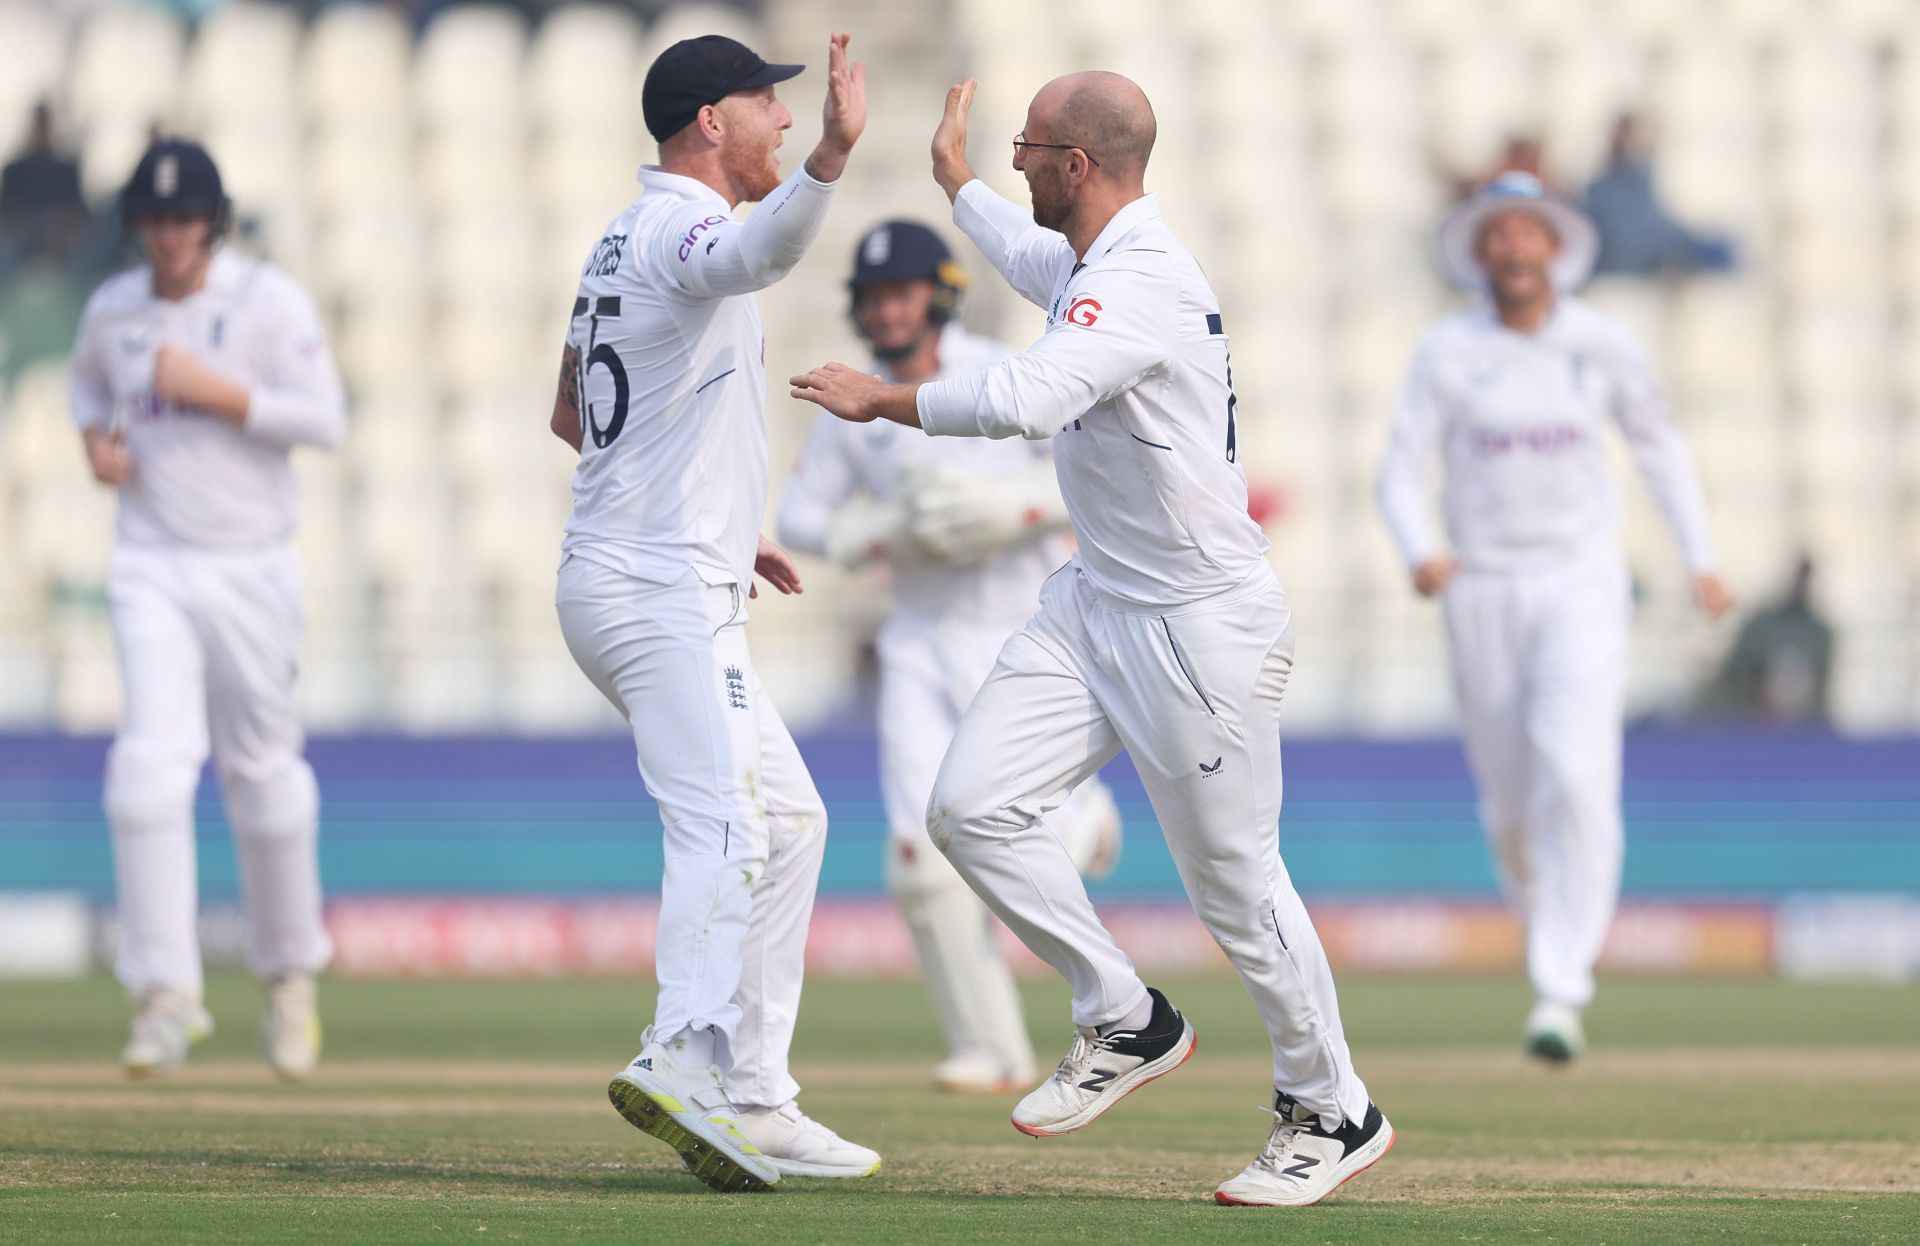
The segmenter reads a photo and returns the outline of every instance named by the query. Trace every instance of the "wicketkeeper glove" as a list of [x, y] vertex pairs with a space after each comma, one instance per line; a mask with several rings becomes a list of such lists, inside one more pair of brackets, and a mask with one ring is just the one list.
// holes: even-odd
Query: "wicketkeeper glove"
[[858, 497], [848, 500], [831, 517], [826, 536], [825, 556], [840, 566], [850, 569], [887, 557], [913, 540], [910, 505], [905, 494], [885, 498]]
[[912, 491], [912, 537], [932, 556], [959, 566], [979, 562], [1009, 547], [1062, 528], [1068, 520], [1051, 465], [1040, 465], [1011, 477], [998, 479], [945, 472], [931, 473], [917, 481]]

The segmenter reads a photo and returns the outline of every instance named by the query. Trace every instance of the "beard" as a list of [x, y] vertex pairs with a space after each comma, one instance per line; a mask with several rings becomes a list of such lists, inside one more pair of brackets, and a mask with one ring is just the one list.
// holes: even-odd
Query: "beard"
[[1031, 203], [1034, 222], [1043, 228], [1060, 231], [1070, 215], [1071, 203], [1063, 187], [1053, 178], [1043, 175], [1029, 179]]
[[773, 148], [777, 135], [750, 149], [735, 148], [729, 151], [726, 161], [727, 171], [734, 183], [743, 190], [745, 202], [758, 202], [774, 191], [781, 181], [777, 156]]

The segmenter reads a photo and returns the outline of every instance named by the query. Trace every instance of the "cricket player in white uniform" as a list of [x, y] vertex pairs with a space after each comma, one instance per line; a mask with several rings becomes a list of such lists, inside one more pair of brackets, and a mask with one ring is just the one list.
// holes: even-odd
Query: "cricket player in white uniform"
[[[1033, 612], [1041, 582], [1071, 553], [1048, 441], [978, 439], [939, 444], [888, 421], [856, 426], [822, 412], [782, 495], [778, 531], [787, 547], [853, 566], [882, 559], [891, 573], [893, 606], [878, 634], [880, 770], [887, 823], [886, 878], [912, 938], [949, 1052], [933, 1072], [936, 1088], [952, 1092], [1003, 1093], [1032, 1081], [1036, 1063], [1013, 976], [995, 942], [995, 922], [927, 836], [925, 812], [938, 768], [962, 713], [988, 675], [1003, 643]], [[939, 235], [919, 222], [890, 220], [862, 235], [849, 284], [852, 322], [874, 351], [873, 370], [892, 382], [916, 382], [980, 371], [1012, 353], [952, 323], [966, 280]], [[1119, 848], [1120, 820], [1110, 792], [1092, 777], [1048, 819], [1084, 872], [1111, 872]]]
[[346, 430], [343, 390], [314, 303], [285, 273], [220, 248], [231, 214], [214, 162], [197, 144], [169, 140], [150, 146], [132, 176], [123, 205], [148, 261], [104, 281], [86, 306], [72, 358], [72, 408], [95, 478], [118, 490], [117, 527], [106, 589], [124, 684], [123, 716], [106, 765], [104, 800], [113, 844], [121, 930], [116, 974], [139, 1003], [123, 1065], [136, 1076], [178, 1065], [214, 1024], [202, 1004], [193, 801], [202, 766], [211, 752], [238, 851], [249, 967], [267, 983], [262, 1045], [272, 1068], [287, 1078], [303, 1077], [316, 1065], [320, 1041], [312, 979], [332, 955], [322, 920], [317, 858], [318, 788], [306, 760], [296, 690], [303, 607], [294, 538], [299, 499], [288, 453], [298, 444], [334, 448]]
[[[1428, 330], [1415, 350], [1378, 473], [1378, 501], [1420, 595], [1441, 598], [1467, 753], [1479, 788], [1482, 818], [1505, 888], [1526, 923], [1526, 963], [1537, 1001], [1524, 1027], [1524, 1047], [1544, 1061], [1567, 1061], [1584, 1049], [1581, 1013], [1595, 994], [1593, 971], [1617, 905], [1623, 847], [1620, 798], [1623, 707], [1631, 604], [1629, 576], [1620, 541], [1621, 504], [1607, 465], [1606, 428], [1617, 425], [1679, 545], [1698, 605], [1712, 617], [1728, 609], [1731, 597], [1716, 572], [1704, 501], [1685, 441], [1671, 418], [1645, 355], [1622, 323], [1572, 295], [1592, 270], [1598, 238], [1588, 218], [1525, 174], [1506, 174], [1457, 207], [1439, 228], [1438, 256], [1451, 281], [1481, 296]], [[1436, 457], [1444, 463], [1444, 541], [1433, 523], [1427, 475]]]
[[1017, 1105], [1012, 1123], [1030, 1136], [1052, 1136], [1083, 1128], [1133, 1089], [1180, 1066], [1194, 1051], [1195, 1031], [1161, 993], [1147, 987], [1097, 917], [1063, 844], [1041, 821], [1072, 789], [1124, 746], [1139, 771], [1190, 899], [1251, 993], [1272, 1038], [1275, 1112], [1268, 1143], [1251, 1164], [1214, 1192], [1220, 1202], [1297, 1206], [1315, 1202], [1382, 1156], [1394, 1135], [1352, 1066], [1326, 956], [1277, 851], [1282, 779], [1277, 712], [1292, 663], [1289, 603], [1266, 560], [1267, 541], [1247, 512], [1247, 484], [1237, 460], [1236, 407], [1221, 308], [1198, 264], [1168, 227], [1142, 184], [1156, 125], [1139, 87], [1117, 74], [1084, 73], [1054, 80], [1033, 99], [1014, 154], [1032, 195], [1032, 217], [975, 180], [963, 153], [973, 82], [953, 88], [933, 144], [934, 175], [955, 204], [955, 221], [1018, 291], [1048, 311], [1048, 331], [1030, 350], [983, 371], [917, 385], [891, 384], [836, 363], [793, 378], [793, 393], [852, 421], [888, 419], [942, 436], [1049, 439], [1079, 552], [1043, 586], [1038, 613], [1004, 646], [994, 670], [962, 719], [928, 805], [929, 833], [962, 875], [1023, 941], [1071, 982], [1076, 1037], [1056, 1073]]
[[[788, 274], [817, 234], [865, 117], [864, 68], [846, 60], [847, 35], [833, 36], [822, 138], [800, 169], [782, 182], [776, 152], [793, 119], [772, 90], [803, 67], [768, 64], [738, 42], [714, 35], [680, 42], [659, 55], [644, 81], [643, 110], [661, 161], [640, 171], [641, 196], [610, 225], [584, 264], [551, 425], [580, 454], [558, 580], [557, 609], [564, 638], [582, 670], [632, 724], [640, 772], [663, 818], [664, 872], [657, 941], [658, 1006], [639, 1053], [608, 1089], [624, 1118], [673, 1147], [696, 1177], [718, 1190], [769, 1189], [783, 1176], [859, 1177], [877, 1170], [881, 1157], [810, 1120], [799, 1108], [787, 1058], [800, 997], [806, 936], [824, 849], [826, 812], [787, 729], [765, 695], [746, 645], [744, 623], [755, 571], [785, 593], [800, 590], [792, 563], [758, 533], [768, 490], [763, 334], [754, 293]], [[744, 224], [729, 213], [748, 201], [763, 201]]]

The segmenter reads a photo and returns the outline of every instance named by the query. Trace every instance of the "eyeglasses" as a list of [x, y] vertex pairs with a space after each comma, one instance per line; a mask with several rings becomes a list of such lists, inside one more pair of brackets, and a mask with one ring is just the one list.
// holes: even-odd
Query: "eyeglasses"
[[1017, 154], [1023, 149], [1077, 150], [1082, 153], [1093, 167], [1100, 167], [1098, 161], [1085, 148], [1075, 144], [1045, 143], [1025, 141], [1023, 131], [1015, 135], [1012, 141]]

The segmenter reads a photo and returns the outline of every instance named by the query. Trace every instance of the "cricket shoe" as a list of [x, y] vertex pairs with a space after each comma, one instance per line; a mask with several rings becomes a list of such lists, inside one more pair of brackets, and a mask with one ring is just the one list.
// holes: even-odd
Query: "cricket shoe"
[[1195, 1030], [1157, 989], [1148, 988], [1153, 1010], [1147, 1024], [1138, 1031], [1120, 1030], [1103, 1036], [1093, 1029], [1079, 1028], [1068, 1054], [1051, 1077], [1019, 1102], [1011, 1116], [1017, 1130], [1035, 1137], [1056, 1136], [1083, 1128], [1137, 1088], [1173, 1070], [1190, 1058], [1198, 1042]]
[[303, 1080], [315, 1070], [321, 1052], [321, 1028], [317, 1012], [315, 982], [310, 975], [294, 974], [268, 980], [266, 984], [266, 1005], [260, 1032], [262, 1049], [269, 1066], [282, 1080]]
[[883, 1160], [877, 1151], [849, 1142], [805, 1114], [793, 1100], [777, 1108], [747, 1107], [737, 1109], [739, 1130], [782, 1177], [860, 1178], [879, 1171]]
[[1395, 1130], [1370, 1101], [1361, 1123], [1348, 1122], [1332, 1132], [1322, 1126], [1318, 1116], [1287, 1095], [1276, 1090], [1273, 1128], [1265, 1148], [1245, 1170], [1216, 1189], [1214, 1199], [1220, 1205], [1306, 1206], [1317, 1202], [1383, 1157], [1395, 1142]]
[[1015, 1067], [998, 1054], [987, 1048], [969, 1048], [956, 1053], [934, 1067], [933, 1076], [935, 1087], [945, 1093], [994, 1095], [1009, 1093], [1032, 1080], [1034, 1073], [1030, 1062]]
[[1568, 1005], [1543, 1000], [1537, 1003], [1527, 1019], [1523, 1037], [1523, 1048], [1526, 1053], [1546, 1063], [1555, 1064], [1569, 1063], [1585, 1052], [1587, 1046], [1579, 1010]]
[[781, 1173], [739, 1129], [739, 1114], [727, 1098], [718, 1069], [685, 1064], [675, 1059], [666, 1046], [652, 1042], [652, 1027], [648, 1028], [641, 1053], [609, 1083], [608, 1094], [613, 1106], [631, 1125], [662, 1141], [679, 1154], [687, 1170], [709, 1187], [724, 1192], [760, 1192], [775, 1189]]
[[128, 1042], [122, 1052], [121, 1061], [129, 1076], [142, 1077], [173, 1068], [184, 1062], [191, 1047], [214, 1033], [214, 1021], [199, 1002], [172, 988], [157, 988], [141, 997]]

